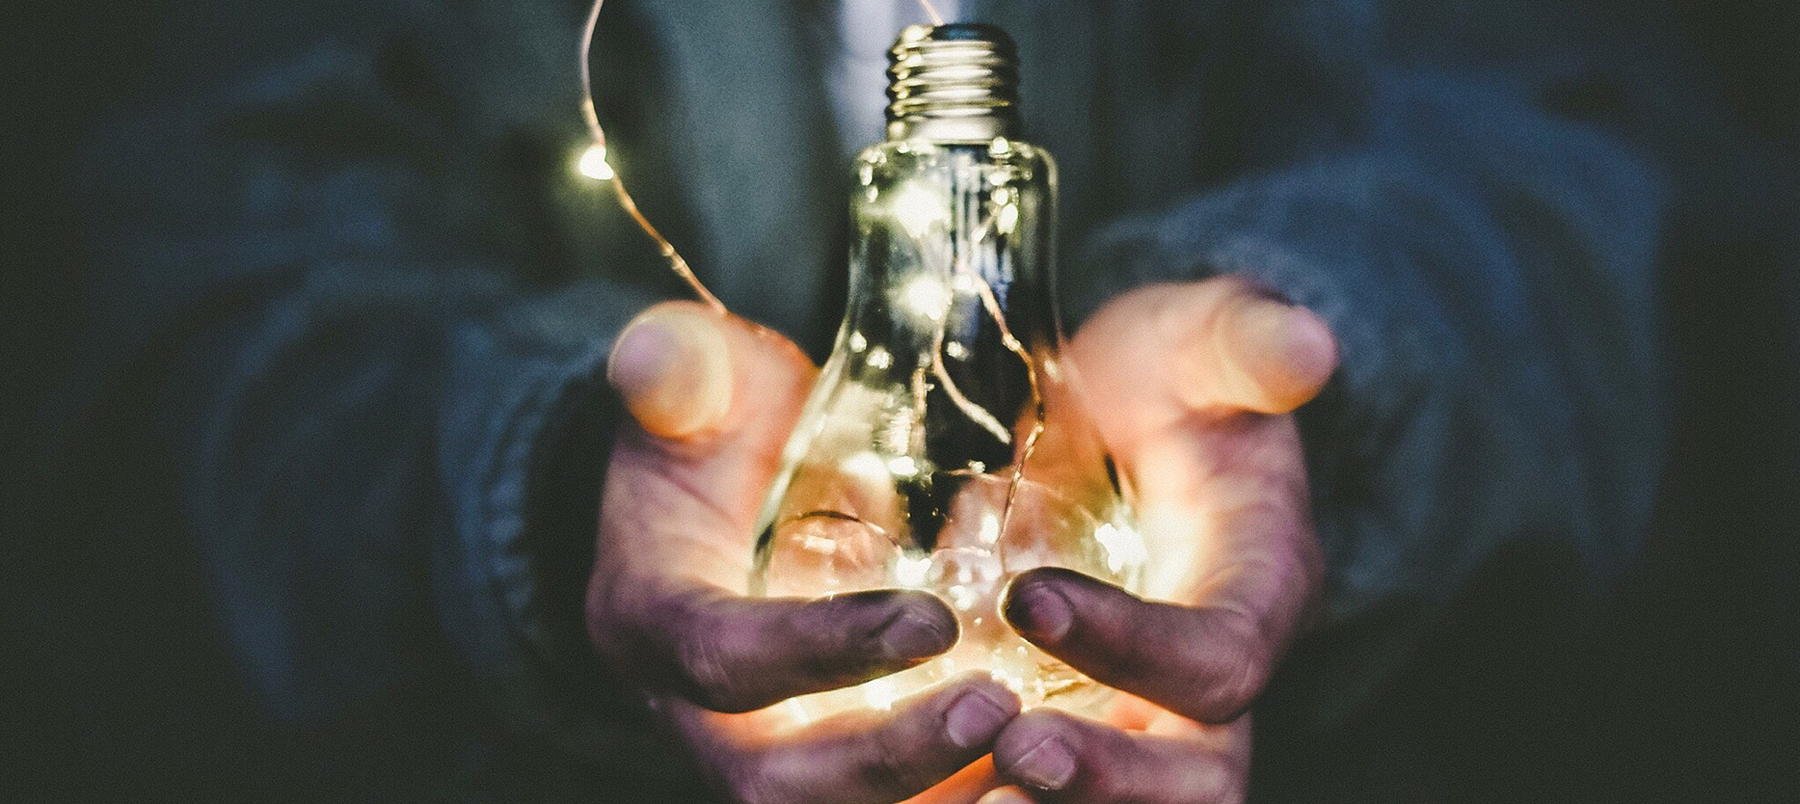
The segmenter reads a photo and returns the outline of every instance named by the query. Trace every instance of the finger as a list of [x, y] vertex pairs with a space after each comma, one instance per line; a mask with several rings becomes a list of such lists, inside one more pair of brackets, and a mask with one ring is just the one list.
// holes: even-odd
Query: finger
[[1043, 568], [1024, 573], [1012, 582], [1002, 606], [1005, 618], [1028, 640], [1103, 684], [1137, 695], [1185, 717], [1207, 723], [1227, 723], [1243, 713], [1266, 684], [1279, 649], [1255, 618], [1236, 608], [1221, 606], [1187, 606], [1141, 599], [1117, 587], [1063, 568]]
[[977, 804], [984, 796], [1001, 784], [994, 768], [990, 754], [965, 767], [941, 782], [912, 798], [906, 799], [902, 804]]
[[760, 433], [768, 430], [758, 413], [771, 405], [785, 405], [794, 386], [804, 392], [814, 372], [810, 362], [794, 344], [773, 331], [693, 302], [667, 302], [649, 308], [628, 323], [616, 339], [608, 361], [608, 382], [620, 393], [635, 421], [650, 435], [668, 439], [687, 439], [719, 429], [739, 430], [752, 423]]
[[[1337, 344], [1324, 320], [1307, 309], [1283, 303], [1243, 278], [1224, 276], [1193, 283], [1153, 285], [1133, 291], [1108, 304], [1083, 326], [1072, 346], [1083, 373], [1094, 376], [1087, 388], [1104, 410], [1125, 402], [1168, 419], [1193, 411], [1287, 413], [1315, 396], [1337, 367]], [[1145, 408], [1147, 390], [1162, 405]]]
[[1008, 786], [994, 789], [980, 799], [976, 804], [1037, 804], [1024, 789], [1014, 786]]
[[732, 396], [732, 370], [729, 345], [721, 317], [696, 305], [673, 303], [657, 305], [635, 317], [618, 335], [608, 359], [608, 381], [619, 391], [629, 412], [648, 433], [664, 437], [680, 438], [718, 425], [726, 415]]
[[942, 602], [924, 593], [853, 595], [821, 601], [745, 599], [758, 505], [779, 464], [780, 451], [811, 379], [812, 366], [790, 342], [753, 325], [685, 302], [654, 307], [625, 329], [609, 373], [635, 419], [621, 426], [608, 471], [588, 604], [588, 628], [598, 651], [609, 664], [649, 689], [674, 691], [715, 710], [744, 712], [796, 695], [852, 684], [915, 664], [955, 642], [956, 622]]
[[957, 620], [942, 600], [923, 592], [881, 590], [840, 595], [816, 600], [748, 598], [698, 586], [659, 595], [649, 584], [626, 584], [631, 593], [613, 595], [589, 615], [594, 642], [601, 655], [629, 677], [648, 688], [673, 692], [716, 712], [743, 712], [762, 708], [794, 696], [852, 685], [916, 665], [948, 649], [958, 638]]
[[1307, 308], [1291, 305], [1248, 289], [1234, 290], [1216, 313], [1209, 330], [1187, 332], [1203, 367], [1213, 360], [1212, 370], [1222, 379], [1220, 402], [1263, 413], [1288, 413], [1316, 396], [1337, 366], [1336, 341], [1324, 320]]
[[758, 509], [779, 466], [781, 452], [816, 373], [809, 361], [791, 342], [767, 330], [686, 302], [662, 304], [641, 315], [618, 340], [608, 375], [634, 417], [618, 426], [605, 482], [596, 571], [619, 573], [638, 571], [650, 577], [682, 575], [740, 592], [747, 577]]
[[703, 713], [688, 712], [678, 719], [678, 726], [710, 753], [731, 796], [739, 801], [787, 804], [887, 804], [914, 796], [949, 778], [990, 751], [995, 736], [1020, 712], [1019, 698], [988, 676], [964, 678], [902, 702], [889, 712], [853, 712], [830, 719], [793, 733], [750, 744], [723, 745]]
[[1002, 776], [1028, 790], [1043, 804], [1192, 804], [1199, 802], [1241, 802], [1248, 754], [1238, 747], [1246, 741], [1238, 740], [1225, 747], [1186, 737], [1127, 731], [1050, 709], [1040, 709], [1018, 716], [1002, 731], [993, 748], [996, 767]]

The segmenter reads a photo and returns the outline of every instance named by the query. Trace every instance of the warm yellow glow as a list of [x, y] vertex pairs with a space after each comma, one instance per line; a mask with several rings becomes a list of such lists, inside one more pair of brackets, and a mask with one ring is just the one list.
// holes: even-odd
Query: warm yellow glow
[[948, 310], [952, 299], [950, 290], [940, 281], [929, 276], [917, 276], [907, 282], [901, 289], [901, 302], [909, 310], [926, 319], [934, 322], [941, 321]]
[[604, 146], [593, 144], [587, 147], [578, 158], [576, 165], [577, 172], [586, 177], [601, 181], [611, 181], [615, 176], [614, 170], [607, 161], [607, 150]]
[[884, 711], [891, 709], [892, 705], [905, 694], [888, 678], [879, 678], [862, 685], [862, 693], [865, 705], [872, 709]]
[[884, 370], [888, 368], [892, 365], [893, 358], [892, 353], [878, 345], [871, 348], [868, 353], [867, 362], [870, 367], [879, 370]]
[[1128, 526], [1119, 527], [1109, 523], [1102, 524], [1096, 529], [1095, 536], [1105, 550], [1108, 567], [1113, 573], [1121, 573], [1128, 567], [1144, 566], [1148, 559], [1148, 553], [1142, 536]]
[[915, 238], [922, 238], [935, 226], [947, 224], [949, 219], [947, 200], [940, 194], [931, 193], [915, 184], [898, 189], [891, 202], [894, 218], [909, 235]]
[[1001, 534], [1000, 530], [1001, 526], [998, 516], [993, 512], [983, 512], [981, 518], [977, 535], [980, 542], [985, 545], [992, 545], [997, 544]]
[[909, 558], [903, 556], [896, 561], [895, 572], [896, 581], [903, 586], [909, 588], [923, 588], [928, 580], [928, 575], [932, 562], [929, 557]]
[[998, 233], [1004, 235], [1010, 235], [1015, 231], [1019, 218], [1019, 209], [1017, 205], [1012, 203], [1008, 203], [1000, 208], [996, 216], [995, 228]]

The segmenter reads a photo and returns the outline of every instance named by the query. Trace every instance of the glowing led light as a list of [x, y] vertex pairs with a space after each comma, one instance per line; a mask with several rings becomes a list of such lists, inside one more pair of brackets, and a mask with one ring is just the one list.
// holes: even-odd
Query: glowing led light
[[997, 215], [995, 225], [997, 232], [1004, 235], [1011, 235], [1016, 228], [1019, 218], [1019, 211], [1016, 204], [1008, 203], [1001, 207]]
[[901, 557], [895, 565], [895, 579], [903, 586], [911, 588], [920, 588], [925, 586], [932, 561], [927, 557], [912, 559]]
[[886, 465], [892, 474], [899, 477], [916, 477], [919, 473], [919, 467], [917, 461], [908, 456], [901, 456], [889, 460]]
[[908, 234], [915, 238], [923, 237], [934, 225], [948, 224], [949, 210], [943, 197], [916, 186], [909, 185], [896, 193], [891, 203], [894, 217]]
[[607, 148], [598, 144], [591, 144], [580, 155], [576, 164], [576, 170], [582, 175], [600, 181], [610, 181], [615, 177], [615, 173], [607, 160]]
[[981, 596], [979, 591], [966, 585], [958, 584], [950, 587], [947, 591], [955, 608], [965, 611], [971, 611], [980, 600]]
[[941, 321], [948, 310], [952, 297], [949, 289], [941, 282], [928, 276], [918, 276], [907, 282], [901, 289], [901, 300], [905, 307], [931, 321]]
[[860, 332], [853, 332], [849, 337], [847, 346], [854, 352], [861, 352], [868, 348], [868, 342], [865, 336]]
[[991, 512], [983, 512], [977, 536], [982, 543], [991, 545], [998, 542], [1000, 535], [1000, 522], [998, 516]]
[[1095, 537], [1105, 550], [1109, 569], [1115, 573], [1120, 572], [1127, 566], [1141, 566], [1149, 557], [1142, 537], [1135, 531], [1108, 523], [1100, 525], [1095, 531]]
[[840, 462], [839, 467], [844, 474], [866, 482], [880, 482], [888, 480], [890, 474], [880, 457], [872, 452], [860, 452]]
[[967, 360], [970, 356], [970, 352], [962, 343], [955, 341], [948, 341], [945, 346], [945, 353], [953, 359], [962, 360]]
[[876, 346], [869, 350], [867, 360], [869, 366], [878, 370], [884, 370], [888, 368], [892, 365], [892, 354], [882, 346]]

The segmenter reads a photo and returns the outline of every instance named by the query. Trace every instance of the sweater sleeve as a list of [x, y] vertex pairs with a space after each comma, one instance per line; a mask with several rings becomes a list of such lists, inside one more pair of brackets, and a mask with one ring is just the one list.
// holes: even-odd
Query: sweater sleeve
[[261, 21], [219, 7], [176, 22], [193, 39], [166, 43], [143, 96], [97, 139], [77, 181], [96, 268], [83, 362], [95, 388], [138, 377], [128, 404], [147, 406], [179, 479], [181, 515], [204, 558], [217, 618], [258, 700], [280, 720], [302, 727], [395, 715], [399, 704], [451, 690], [464, 697], [430, 701], [431, 717], [457, 710], [524, 736], [578, 744], [594, 736], [606, 695], [578, 621], [613, 405], [602, 378], [612, 335], [655, 294], [618, 281], [527, 282], [534, 271], [492, 233], [530, 226], [501, 203], [471, 134], [486, 125], [453, 90], [455, 63], [425, 17], [411, 18], [408, 4], [329, 4], [286, 8]]
[[[1592, 593], [1630, 563], [1645, 537], [1665, 439], [1664, 370], [1653, 290], [1667, 189], [1661, 171], [1632, 146], [1629, 126], [1587, 111], [1580, 99], [1617, 97], [1629, 61], [1593, 63], [1522, 35], [1495, 33], [1473, 19], [1449, 32], [1425, 30], [1444, 15], [1407, 16], [1398, 32], [1355, 12], [1302, 19], [1284, 17], [1280, 2], [1250, 49], [1252, 109], [1241, 136], [1244, 166], [1236, 176], [1165, 206], [1112, 221], [1088, 242], [1078, 261], [1094, 279], [1079, 295], [1092, 303], [1135, 284], [1241, 273], [1326, 317], [1340, 341], [1342, 367], [1319, 399], [1300, 413], [1317, 521], [1327, 556], [1326, 618], [1292, 678], [1312, 697], [1302, 708], [1323, 721], [1343, 716], [1387, 676], [1483, 571], [1504, 560], [1548, 561]], [[1519, 600], [1546, 591], [1514, 589]]]

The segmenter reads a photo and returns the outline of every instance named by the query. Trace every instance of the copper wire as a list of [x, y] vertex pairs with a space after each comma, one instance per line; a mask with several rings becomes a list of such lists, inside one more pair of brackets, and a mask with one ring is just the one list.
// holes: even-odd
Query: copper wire
[[919, 0], [920, 4], [935, 26], [941, 26], [947, 22], [929, 0]]
[[[614, 168], [610, 180], [620, 206], [643, 232], [657, 245], [661, 254], [673, 270], [692, 290], [699, 299], [721, 315], [728, 313], [723, 303], [706, 288], [673, 244], [660, 232], [642, 212], [627, 188], [621, 174]], [[595, 0], [585, 21], [579, 49], [579, 71], [582, 94], [582, 114], [594, 142], [604, 155], [607, 145], [606, 136], [595, 107], [590, 62], [593, 41], [596, 36], [599, 17], [605, 0]]]
[[[1045, 428], [1046, 411], [1039, 380], [1036, 360], [1012, 332], [990, 284], [958, 258], [954, 263], [959, 272], [973, 279], [984, 308], [997, 325], [1005, 347], [1016, 355], [1025, 366], [1034, 413], [1033, 425], [1022, 446], [1011, 477], [1001, 517], [1000, 532], [1005, 534], [1027, 465]], [[620, 206], [634, 222], [655, 244], [672, 269], [692, 290], [699, 299], [720, 314], [728, 314], [725, 305], [707, 289], [678, 250], [642, 212], [617, 169], [612, 169], [610, 181]], [[585, 20], [579, 50], [579, 71], [582, 94], [581, 113], [595, 145], [605, 153], [607, 139], [594, 102], [590, 58], [604, 0], [595, 0]], [[941, 361], [942, 337], [941, 331], [934, 352], [932, 369], [958, 406], [985, 428], [992, 430], [995, 423], [991, 414], [976, 416], [969, 409], [987, 413], [962, 395], [949, 378]], [[934, 25], [943, 26], [946, 21], [930, 0], [918, 1]], [[914, 376], [914, 394], [922, 405], [922, 376]]]

